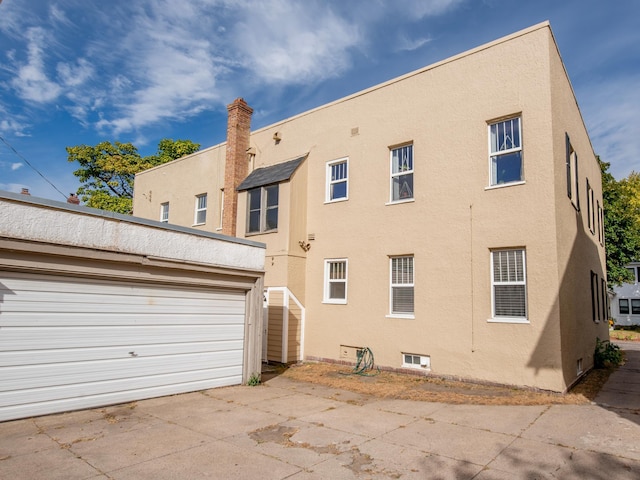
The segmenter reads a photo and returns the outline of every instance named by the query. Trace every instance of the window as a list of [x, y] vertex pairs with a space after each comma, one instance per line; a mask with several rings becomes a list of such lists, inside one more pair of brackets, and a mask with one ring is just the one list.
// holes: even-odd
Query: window
[[167, 203], [162, 203], [160, 206], [160, 221], [163, 222], [168, 222], [169, 214], [169, 202], [165, 202]]
[[619, 313], [624, 315], [628, 315], [629, 313], [629, 300], [627, 299], [619, 299]]
[[594, 197], [594, 193], [591, 187], [588, 179], [586, 179], [587, 201], [587, 207], [588, 227], [592, 234], [595, 234], [595, 220]]
[[634, 315], [640, 315], [640, 299], [631, 299], [631, 314]]
[[580, 210], [578, 183], [578, 157], [571, 144], [569, 136], [566, 134], [566, 165], [567, 187], [567, 194], [576, 210]]
[[207, 194], [196, 195], [195, 215], [194, 224], [198, 225], [206, 222], [207, 198]]
[[497, 320], [505, 320], [526, 321], [527, 314], [526, 295], [526, 266], [524, 249], [511, 249], [509, 250], [500, 250], [491, 252], [493, 318]]
[[524, 180], [523, 173], [522, 148], [521, 135], [521, 117], [517, 117], [495, 123], [489, 125], [490, 157], [491, 186], [520, 182]]
[[402, 147], [391, 149], [391, 202], [396, 202], [410, 200], [414, 199], [413, 186], [413, 174], [414, 170], [413, 161], [413, 145], [407, 145]]
[[631, 280], [630, 282], [635, 283], [637, 283], [636, 271], [636, 267], [626, 267], [626, 268], [631, 274], [632, 279]]
[[247, 233], [252, 233], [267, 232], [277, 230], [278, 222], [278, 205], [279, 185], [266, 186], [258, 187], [248, 190], [248, 216]]
[[426, 355], [422, 355], [403, 353], [403, 358], [402, 367], [407, 368], [411, 368], [430, 369], [430, 356]]
[[330, 202], [348, 199], [348, 159], [342, 159], [327, 163], [327, 170], [326, 174], [327, 178], [326, 193], [326, 201]]
[[325, 276], [324, 299], [324, 303], [335, 303], [346, 304], [347, 296], [347, 259], [333, 259], [331, 260], [325, 260]]
[[219, 200], [219, 204], [220, 208], [219, 215], [220, 219], [219, 220], [219, 225], [218, 230], [220, 230], [223, 228], [224, 212], [224, 189], [220, 189]]
[[391, 276], [390, 309], [392, 315], [402, 315], [413, 316], [414, 310], [414, 256], [391, 257]]
[[599, 199], [597, 202], [597, 208], [598, 230], [598, 239], [601, 245], [605, 244], [604, 243], [604, 225], [603, 210], [600, 204]]
[[609, 317], [608, 312], [608, 299], [606, 287], [606, 282], [604, 278], [601, 278], [601, 299], [602, 315], [602, 319], [606, 321]]
[[592, 321], [596, 322], [600, 320], [600, 313], [601, 313], [599, 300], [598, 287], [598, 276], [595, 272], [591, 271], [591, 296], [592, 316]]

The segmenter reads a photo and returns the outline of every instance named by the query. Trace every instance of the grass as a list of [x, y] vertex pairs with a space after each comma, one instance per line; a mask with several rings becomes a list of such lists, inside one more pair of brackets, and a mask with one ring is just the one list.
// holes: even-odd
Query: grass
[[594, 399], [614, 369], [596, 369], [591, 371], [568, 393], [564, 394], [511, 387], [487, 385], [441, 379], [437, 378], [387, 372], [383, 371], [379, 375], [369, 376], [350, 375], [349, 367], [334, 364], [320, 363], [305, 363], [292, 366], [280, 373], [285, 377], [295, 380], [377, 397], [458, 404], [499, 405], [538, 405], [561, 404], [588, 404]]
[[616, 329], [610, 331], [610, 340], [635, 341], [640, 341], [640, 327], [628, 327], [626, 328]]

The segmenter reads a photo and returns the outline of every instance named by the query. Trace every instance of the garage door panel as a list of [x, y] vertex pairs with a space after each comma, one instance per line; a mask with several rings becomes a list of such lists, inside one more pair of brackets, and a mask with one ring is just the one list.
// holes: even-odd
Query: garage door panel
[[0, 421], [10, 419], [196, 390], [241, 383], [243, 370], [246, 292], [174, 286], [0, 272]]
[[217, 340], [224, 341], [234, 340], [243, 337], [244, 330], [243, 325], [179, 325], [181, 326], [123, 327], [114, 328], [106, 327], [66, 327], [22, 328], [18, 327], [2, 329], [1, 336], [0, 351], [42, 349], [46, 347], [47, 349], [82, 347], [104, 347], [118, 345], [134, 346], [139, 345], [164, 344], [169, 338], [172, 343], [205, 342]]
[[132, 380], [138, 378], [163, 374], [185, 372], [210, 369], [216, 365], [234, 366], [242, 369], [242, 351], [223, 351], [194, 354], [148, 357], [131, 357], [97, 361], [9, 367], [3, 369], [3, 377], [0, 383], [0, 392], [5, 392], [23, 388], [27, 389], [47, 387], [54, 385], [61, 386], [112, 380], [124, 377]]
[[40, 313], [26, 312], [15, 313], [4, 310], [0, 308], [0, 314], [6, 315], [2, 321], [2, 325], [6, 327], [16, 326], [27, 327], [43, 327], [50, 326], [55, 327], [78, 326], [117, 326], [140, 325], [175, 325], [178, 317], [183, 324], [190, 325], [203, 325], [244, 324], [244, 318], [242, 314], [226, 314], [203, 312], [196, 314], [173, 312], [165, 312], [150, 314], [135, 314], [131, 312], [120, 313], [116, 315], [112, 312], [92, 312], [81, 314], [77, 312], [71, 313], [60, 313], [52, 314], [44, 312]]
[[[31, 350], [0, 352], [0, 366], [37, 365], [47, 363], [54, 363], [78, 361], [88, 361], [125, 358], [130, 356], [131, 347], [123, 346], [115, 347], [89, 348], [69, 348], [50, 350]], [[134, 352], [140, 357], [162, 355], [176, 355], [190, 353], [213, 352], [227, 350], [243, 350], [243, 339], [238, 340], [166, 344], [158, 345], [135, 345]]]
[[0, 403], [8, 407], [22, 404], [27, 398], [30, 403], [47, 402], [45, 401], [71, 399], [83, 395], [88, 386], [94, 395], [100, 395], [126, 391], [134, 389], [140, 389], [155, 388], [170, 384], [185, 384], [208, 381], [214, 377], [226, 382], [233, 381], [237, 383], [241, 382], [242, 372], [240, 367], [234, 366], [224, 368], [175, 373], [134, 379], [119, 379], [72, 385], [39, 388], [17, 391], [0, 392]]
[[[107, 389], [108, 393], [87, 395], [85, 389], [85, 394], [80, 393], [79, 396], [18, 404], [11, 404], [0, 407], [0, 421], [46, 414], [54, 412], [88, 408], [168, 395], [238, 384], [241, 380], [241, 376], [231, 376], [213, 377], [203, 380], [186, 381], [182, 379], [173, 378], [174, 383], [169, 383], [165, 385], [145, 388], [136, 388], [128, 390], [118, 391]], [[207, 373], [219, 373], [219, 369]], [[171, 378], [167, 375], [167, 381], [171, 382]], [[176, 380], [183, 380], [177, 384]]]

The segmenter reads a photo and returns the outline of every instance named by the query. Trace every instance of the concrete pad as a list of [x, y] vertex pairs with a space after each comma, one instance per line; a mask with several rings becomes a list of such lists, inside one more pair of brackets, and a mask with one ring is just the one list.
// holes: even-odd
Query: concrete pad
[[439, 403], [407, 400], [387, 399], [376, 399], [368, 403], [364, 408], [368, 408], [407, 415], [416, 418], [430, 418], [433, 413], [444, 408], [449, 408], [450, 405]]
[[33, 419], [26, 419], [10, 422], [0, 423], [0, 454], [0, 461], [6, 458], [33, 453], [52, 448], [59, 448], [59, 445], [34, 424]]
[[430, 417], [435, 421], [465, 426], [483, 430], [517, 436], [531, 425], [548, 407], [544, 406], [492, 406], [470, 405], [450, 405], [433, 412]]
[[253, 451], [241, 449], [222, 441], [214, 441], [205, 445], [181, 451], [115, 471], [109, 472], [109, 476], [115, 480], [145, 480], [226, 479], [259, 479], [263, 480], [288, 478], [295, 473], [300, 471], [300, 468], [280, 461], [271, 457]]
[[213, 398], [225, 400], [244, 405], [248, 405], [259, 404], [271, 400], [288, 396], [293, 393], [288, 390], [275, 387], [271, 387], [265, 385], [251, 386], [239, 386], [225, 387], [206, 390], [204, 394]]
[[636, 480], [640, 478], [640, 464], [636, 461], [596, 452], [586, 451], [577, 451], [573, 457], [573, 462], [558, 471], [556, 478], [571, 480], [598, 479], [607, 480], [611, 479], [620, 480]]
[[406, 415], [381, 411], [375, 411], [358, 406], [346, 404], [343, 404], [334, 409], [306, 416], [304, 420], [308, 422], [313, 422], [318, 425], [325, 426], [338, 430], [370, 437], [377, 437], [383, 434], [405, 426], [416, 420], [414, 418]]
[[640, 460], [640, 425], [596, 405], [583, 405], [579, 406], [561, 405], [553, 405], [532, 426], [523, 433], [522, 437], [546, 443], [568, 446], [578, 449], [592, 450], [637, 460]]
[[78, 458], [71, 452], [58, 446], [58, 448], [45, 449], [35, 453], [0, 459], [0, 479], [58, 480], [75, 480], [85, 479], [102, 473], [101, 471], [93, 467], [83, 460]]
[[263, 411], [277, 414], [292, 419], [301, 418], [331, 409], [335, 409], [342, 404], [335, 400], [299, 393], [293, 393], [283, 401], [273, 402], [265, 402], [259, 405], [254, 405], [254, 407]]
[[357, 447], [359, 454], [368, 456], [371, 460], [371, 465], [367, 471], [383, 473], [388, 478], [396, 478], [421, 480], [427, 478], [450, 479], [471, 479], [482, 470], [483, 466], [428, 453], [409, 446], [392, 444], [378, 439], [373, 439]]
[[372, 396], [325, 386], [317, 384], [305, 383], [279, 377], [275, 377], [267, 382], [266, 385], [270, 386], [272, 385], [299, 393], [305, 393], [311, 395], [353, 404], [358, 405], [362, 405], [377, 400]]
[[106, 473], [174, 453], [201, 445], [212, 440], [211, 438], [177, 425], [163, 423], [143, 429], [116, 434], [93, 440], [74, 444], [68, 449], [73, 453], [95, 467]]
[[519, 479], [544, 478], [564, 478], [557, 475], [557, 472], [575, 463], [575, 450], [571, 448], [518, 438], [510, 445], [493, 461], [487, 465], [491, 472], [495, 470], [509, 474], [508, 478]]
[[514, 441], [515, 437], [503, 434], [480, 430], [467, 427], [440, 422], [423, 420], [418, 420], [404, 428], [395, 430], [381, 437], [381, 440], [398, 445], [407, 445], [412, 446], [424, 452], [432, 453], [453, 459], [482, 465], [486, 465], [491, 461], [507, 446]]
[[340, 454], [362, 443], [367, 441], [367, 437], [352, 434], [295, 420], [276, 425], [272, 425], [246, 434], [241, 434], [224, 440], [245, 449], [254, 450], [294, 465], [307, 469], [332, 457]]
[[80, 415], [78, 411], [71, 414], [56, 415], [49, 417], [42, 417], [34, 420], [44, 432], [59, 444], [69, 446], [81, 442], [92, 441], [104, 437], [132, 431], [139, 429], [145, 429], [154, 424], [160, 424], [159, 420], [138, 410], [135, 403], [90, 410], [90, 415]]

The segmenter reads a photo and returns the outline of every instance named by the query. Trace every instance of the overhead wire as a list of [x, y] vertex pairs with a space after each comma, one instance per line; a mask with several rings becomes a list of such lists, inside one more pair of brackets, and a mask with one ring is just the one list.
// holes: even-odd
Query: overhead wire
[[0, 141], [2, 141], [17, 157], [23, 161], [41, 177], [59, 193], [61, 194], [64, 199], [68, 197], [58, 189], [48, 178], [35, 167], [22, 155], [10, 144], [8, 142], [1, 134], [0, 136]]

